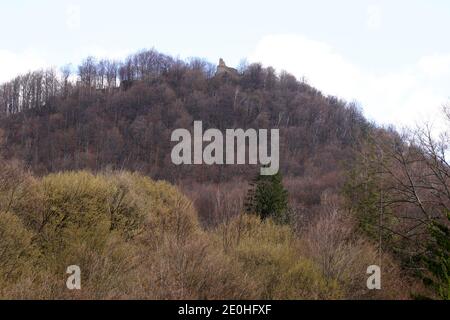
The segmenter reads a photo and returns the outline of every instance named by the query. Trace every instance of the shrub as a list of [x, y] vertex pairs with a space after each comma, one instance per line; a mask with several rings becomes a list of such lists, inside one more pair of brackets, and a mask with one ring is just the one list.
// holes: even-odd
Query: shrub
[[[124, 172], [116, 173], [93, 174], [86, 172], [66, 172], [30, 180], [23, 192], [11, 206], [12, 213], [1, 213], [0, 218], [0, 247], [1, 251], [0, 278], [4, 275], [11, 279], [11, 272], [19, 273], [18, 265], [33, 265], [34, 271], [20, 273], [20, 278], [6, 288], [2, 296], [10, 297], [57, 298], [85, 298], [96, 299], [119, 298], [130, 296], [140, 296], [149, 291], [140, 282], [148, 271], [139, 266], [159, 263], [179, 254], [189, 257], [189, 245], [203, 234], [199, 227], [196, 215], [189, 200], [174, 187], [164, 182], [155, 182], [144, 176]], [[82, 271], [82, 292], [70, 292], [65, 288], [66, 268], [70, 265], [79, 265]], [[29, 247], [35, 249], [33, 258], [26, 253]], [[167, 244], [180, 246], [179, 251], [172, 247]], [[218, 265], [214, 274], [221, 274]], [[194, 276], [199, 274], [197, 270], [192, 270]], [[205, 275], [197, 280], [205, 281]], [[163, 295], [155, 291], [154, 295]], [[167, 249], [161, 251], [162, 246]]]
[[238, 215], [244, 210], [244, 206], [245, 194], [243, 194], [242, 190], [248, 188], [248, 183], [238, 180], [230, 182], [217, 184], [215, 183], [204, 183], [200, 184], [196, 183], [188, 183], [183, 186], [183, 191], [194, 203], [200, 221], [203, 227], [208, 229], [215, 228], [220, 224], [229, 220], [229, 219]]
[[108, 184], [101, 178], [85, 172], [75, 173], [53, 174], [38, 180], [29, 187], [30, 197], [22, 199], [14, 209], [28, 227], [36, 233], [36, 243], [42, 252], [42, 256], [47, 264], [56, 270], [63, 268], [68, 265], [67, 261], [72, 254], [72, 250], [83, 243], [95, 250], [101, 250], [109, 235], [111, 225], [107, 210], [107, 201], [110, 190]]
[[[315, 262], [327, 280], [338, 283], [343, 296], [348, 299], [408, 299], [408, 293], [409, 279], [401, 274], [399, 265], [386, 253], [380, 256], [379, 247], [361, 236], [355, 231], [357, 224], [353, 216], [339, 210], [339, 198], [325, 193], [322, 197], [321, 204], [322, 211], [303, 231], [301, 235], [301, 241], [307, 249], [306, 255]], [[379, 265], [382, 269], [382, 290], [368, 290], [366, 284], [368, 276], [366, 272], [369, 265]]]
[[27, 186], [31, 183], [32, 179], [31, 175], [24, 171], [20, 163], [13, 161], [5, 161], [0, 158], [0, 211], [9, 212], [19, 199], [27, 195]]
[[25, 229], [25, 228], [19, 218], [9, 213], [0, 212], [0, 284], [5, 281], [10, 281], [22, 275], [30, 265], [32, 265], [32, 260], [36, 257], [36, 253], [32, 244], [33, 233]]
[[139, 232], [139, 239], [154, 243], [159, 240], [167, 234], [176, 234], [179, 240], [200, 231], [197, 215], [192, 204], [186, 197], [179, 192], [177, 188], [165, 182], [160, 181], [155, 182], [148, 178], [138, 174], [120, 173], [109, 178], [117, 183], [123, 185], [128, 191], [125, 196], [125, 202], [133, 204], [138, 210], [141, 222]]
[[[164, 182], [157, 182], [135, 173], [112, 172], [95, 175], [87, 172], [67, 172], [39, 178], [30, 178], [17, 191], [7, 213], [0, 211], [0, 298], [70, 299], [312, 299], [404, 297], [404, 286], [396, 265], [388, 256], [383, 256], [383, 293], [369, 293], [364, 288], [366, 279], [365, 268], [377, 258], [376, 248], [369, 242], [356, 240], [353, 236], [354, 227], [336, 211], [336, 201], [323, 200], [322, 206], [327, 212], [305, 229], [300, 239], [294, 232], [291, 226], [277, 223], [271, 218], [262, 219], [256, 215], [230, 215], [214, 230], [202, 230], [191, 202], [174, 187]], [[82, 291], [69, 291], [66, 287], [66, 268], [70, 265], [79, 265], [82, 271]], [[10, 187], [0, 191], [0, 197], [10, 194]], [[226, 204], [222, 200], [220, 206], [225, 213]]]
[[208, 235], [204, 234], [181, 242], [169, 236], [160, 243], [155, 251], [147, 252], [147, 256], [144, 260], [143, 265], [146, 271], [143, 275], [147, 285], [145, 297], [155, 299], [254, 299], [258, 297], [256, 284], [250, 277], [243, 275], [240, 265], [235, 263], [232, 258], [224, 254], [213, 245]]
[[258, 217], [245, 215], [234, 219], [229, 226], [221, 226], [217, 232], [219, 240], [226, 234], [228, 241], [227, 254], [234, 258], [237, 263], [242, 265], [243, 272], [255, 280], [260, 287], [260, 299], [314, 299], [339, 298], [339, 291], [335, 282], [327, 282], [316, 265], [306, 257], [301, 255], [300, 244], [293, 233], [289, 226], [281, 226], [276, 224], [270, 219], [262, 220]]

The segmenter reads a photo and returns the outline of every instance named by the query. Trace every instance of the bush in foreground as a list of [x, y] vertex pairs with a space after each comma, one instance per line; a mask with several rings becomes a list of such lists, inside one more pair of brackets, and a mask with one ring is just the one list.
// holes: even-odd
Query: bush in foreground
[[[19, 189], [13, 184], [0, 190], [0, 199], [10, 199], [0, 214], [0, 298], [67, 299], [326, 299], [352, 298], [353, 278], [347, 270], [360, 270], [361, 265], [349, 252], [354, 246], [339, 246], [345, 239], [336, 238], [337, 250], [332, 258], [347, 257], [343, 269], [332, 268], [322, 262], [330, 255], [326, 242], [311, 242], [319, 236], [315, 232], [323, 229], [318, 220], [317, 228], [310, 228], [311, 232], [299, 237], [290, 226], [277, 224], [270, 218], [264, 219], [251, 215], [237, 215], [209, 231], [201, 228], [191, 202], [176, 187], [164, 182], [157, 182], [138, 174], [119, 172], [96, 174], [85, 172], [68, 172], [39, 177], [23, 176]], [[71, 291], [66, 288], [66, 268], [70, 265], [79, 265], [82, 272], [82, 291]]]

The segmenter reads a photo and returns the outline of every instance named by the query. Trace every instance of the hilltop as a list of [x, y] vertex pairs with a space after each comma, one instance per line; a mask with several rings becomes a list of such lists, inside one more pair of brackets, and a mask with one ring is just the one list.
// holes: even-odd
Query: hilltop
[[[358, 142], [359, 137], [366, 134], [373, 126], [366, 121], [357, 107], [333, 97], [325, 97], [317, 90], [286, 72], [277, 72], [272, 68], [263, 68], [261, 64], [251, 64], [238, 71], [225, 66], [222, 60], [218, 67], [202, 59], [178, 60], [151, 50], [140, 52], [121, 62], [86, 59], [74, 74], [65, 68], [61, 74], [53, 70], [28, 73], [0, 86], [0, 106], [3, 154], [8, 158], [20, 158], [37, 173], [43, 174], [61, 170], [82, 169], [101, 170], [106, 168], [138, 170], [153, 177], [175, 181], [186, 178], [198, 181], [224, 181], [236, 176], [247, 176], [257, 169], [244, 167], [228, 168], [202, 166], [185, 170], [172, 165], [169, 157], [171, 148], [170, 133], [177, 128], [192, 128], [193, 121], [202, 120], [205, 127], [223, 130], [229, 128], [279, 128], [281, 137], [281, 169], [288, 175], [303, 176], [314, 170], [324, 174], [337, 169], [338, 161], [348, 161], [351, 157], [351, 150]], [[75, 74], [78, 81], [69, 81]]]

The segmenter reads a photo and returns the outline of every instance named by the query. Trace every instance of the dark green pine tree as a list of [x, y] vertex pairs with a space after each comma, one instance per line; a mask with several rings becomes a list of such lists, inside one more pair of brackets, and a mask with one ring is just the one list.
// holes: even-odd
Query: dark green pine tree
[[259, 175], [250, 183], [250, 187], [246, 199], [245, 208], [247, 213], [259, 215], [262, 219], [271, 218], [280, 223], [288, 223], [288, 193], [282, 183], [282, 177], [279, 172], [275, 175], [269, 176]]
[[[428, 271], [424, 278], [424, 282], [433, 289], [441, 299], [450, 300], [450, 230], [447, 224], [439, 222], [433, 222], [430, 227], [430, 232], [432, 240], [428, 247], [428, 251], [423, 260]], [[448, 212], [447, 218], [450, 223], [450, 215]]]

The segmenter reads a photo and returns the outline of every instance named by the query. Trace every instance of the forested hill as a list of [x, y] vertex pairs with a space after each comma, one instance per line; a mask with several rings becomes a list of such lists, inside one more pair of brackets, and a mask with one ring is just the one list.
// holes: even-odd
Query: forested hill
[[102, 170], [107, 168], [137, 170], [157, 178], [164, 178], [172, 181], [185, 178], [200, 180], [225, 180], [238, 175], [250, 175], [254, 169], [243, 166], [174, 166], [169, 157], [174, 144], [170, 142], [171, 132], [178, 127], [192, 130], [193, 121], [202, 119], [204, 128], [217, 128], [223, 130], [230, 128], [280, 128], [280, 163], [282, 172], [293, 176], [322, 175], [335, 171], [339, 163], [351, 159], [353, 146], [373, 127], [354, 105], [323, 95], [317, 90], [287, 73], [253, 64], [243, 67], [236, 73], [222, 73], [216, 76], [216, 66], [201, 59], [179, 60], [152, 50], [137, 53], [120, 62], [88, 58], [73, 72], [68, 68], [28, 73], [0, 86], [0, 138], [4, 157], [21, 159], [38, 174], [63, 170], [82, 169]]
[[[377, 127], [366, 120], [356, 106], [327, 96], [289, 74], [253, 64], [237, 69], [228, 68], [222, 59], [218, 66], [199, 59], [181, 61], [151, 50], [138, 53], [121, 62], [87, 59], [74, 71], [64, 67], [61, 71], [39, 71], [20, 76], [0, 87], [0, 228], [4, 237], [0, 268], [0, 296], [66, 297], [70, 293], [39, 289], [44, 285], [59, 289], [59, 273], [72, 261], [85, 261], [86, 274], [95, 274], [100, 267], [108, 279], [96, 276], [87, 280], [83, 297], [183, 298], [332, 299], [437, 297], [448, 300], [450, 181], [447, 140], [435, 142], [426, 128], [405, 136]], [[269, 180], [255, 178], [259, 166], [235, 165], [174, 165], [171, 159], [173, 130], [183, 128], [192, 131], [196, 120], [202, 120], [204, 129], [280, 129], [280, 175], [271, 176]], [[383, 290], [368, 290], [367, 266], [383, 265]], [[109, 270], [119, 270], [115, 261], [126, 269], [116, 281]], [[15, 283], [12, 271], [22, 276], [23, 282]], [[173, 187], [156, 179], [167, 180], [179, 188]], [[141, 283], [158, 284], [149, 288]], [[445, 115], [450, 119], [450, 107]]]

